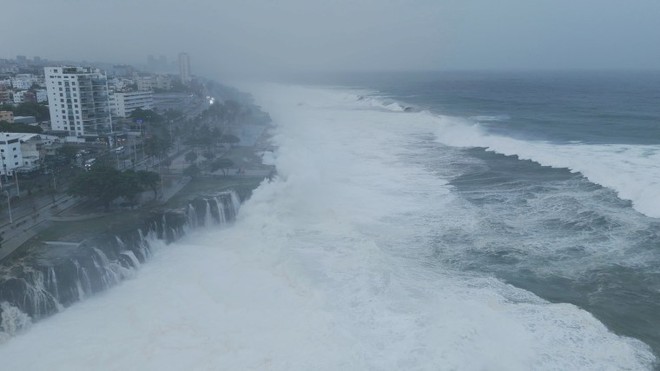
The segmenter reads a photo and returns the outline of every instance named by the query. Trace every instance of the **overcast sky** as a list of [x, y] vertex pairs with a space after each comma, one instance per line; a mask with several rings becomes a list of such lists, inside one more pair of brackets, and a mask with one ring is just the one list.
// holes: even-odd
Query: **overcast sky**
[[180, 50], [190, 53], [193, 73], [221, 76], [239, 71], [345, 70], [518, 69], [610, 68], [660, 69], [660, 0], [176, 0], [2, 0], [0, 30], [0, 59], [17, 55], [40, 56], [52, 59], [95, 60], [112, 62], [145, 63], [147, 54], [166, 55], [171, 62]]

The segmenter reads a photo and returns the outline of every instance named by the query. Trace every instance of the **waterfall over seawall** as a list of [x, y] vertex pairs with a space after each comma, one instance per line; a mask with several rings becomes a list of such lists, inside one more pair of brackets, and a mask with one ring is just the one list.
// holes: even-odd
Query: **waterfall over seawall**
[[146, 262], [158, 247], [177, 240], [190, 231], [200, 227], [227, 224], [235, 219], [240, 203], [237, 193], [231, 191], [197, 197], [188, 203], [186, 208], [155, 213], [140, 226], [115, 236], [102, 235], [77, 244], [65, 243], [52, 243], [18, 258], [3, 262], [0, 266], [0, 342], [26, 328], [33, 322], [62, 310], [72, 304], [98, 292], [105, 290], [134, 275], [137, 269]]

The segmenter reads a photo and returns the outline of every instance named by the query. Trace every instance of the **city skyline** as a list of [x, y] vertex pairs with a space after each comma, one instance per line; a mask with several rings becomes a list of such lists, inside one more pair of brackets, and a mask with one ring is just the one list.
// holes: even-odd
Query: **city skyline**
[[[276, 3], [264, 0], [247, 2], [229, 1], [221, 3], [200, 0], [191, 5], [172, 1], [145, 0], [131, 5], [131, 11], [118, 13], [117, 4], [108, 2], [10, 0], [3, 6], [8, 14], [34, 14], [36, 33], [20, 33], [20, 17], [11, 17], [0, 25], [0, 33], [13, 35], [4, 42], [4, 52], [10, 55], [41, 55], [53, 59], [101, 60], [116, 63], [144, 64], [148, 55], [173, 57], [180, 50], [195, 56], [195, 71], [206, 76], [253, 74], [302, 71], [481, 69], [660, 69], [660, 26], [657, 21], [660, 10], [660, 3], [648, 0], [623, 3], [612, 0], [580, 2], [566, 0], [531, 2], [506, 0], [495, 3], [482, 0], [471, 2], [416, 0], [322, 2], [318, 1], [284, 0]], [[59, 27], [58, 20], [74, 11], [81, 16], [67, 18], [71, 28], [86, 30], [77, 43], [67, 43], [69, 28]], [[122, 19], [122, 23], [136, 27], [118, 27], [115, 19]], [[38, 37], [46, 29], [51, 38]]]

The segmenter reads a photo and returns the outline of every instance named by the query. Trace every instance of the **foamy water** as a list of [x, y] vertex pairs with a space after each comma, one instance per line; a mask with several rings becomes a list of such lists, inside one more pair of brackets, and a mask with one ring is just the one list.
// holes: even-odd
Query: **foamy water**
[[469, 215], [453, 221], [446, 213], [453, 197], [445, 181], [409, 159], [416, 151], [408, 146], [421, 136], [431, 136], [438, 132], [438, 121], [421, 112], [412, 114], [372, 108], [349, 92], [291, 87], [268, 87], [257, 92], [257, 100], [272, 116], [277, 126], [273, 140], [279, 147], [273, 158], [280, 176], [272, 182], [262, 184], [241, 210], [237, 222], [229, 228], [204, 230], [160, 250], [131, 281], [32, 326], [30, 330], [0, 346], [1, 367], [18, 370], [155, 369], [408, 370], [648, 369], [655, 358], [640, 341], [615, 335], [588, 313], [570, 304], [550, 304], [529, 293], [486, 276], [467, 275], [432, 261], [430, 242], [437, 222], [461, 224], [470, 223]]
[[452, 117], [434, 115], [425, 112], [417, 114], [438, 124], [437, 138], [439, 142], [452, 146], [471, 147], [484, 147], [492, 151], [507, 155], [515, 155], [522, 159], [532, 160], [542, 165], [568, 169], [581, 173], [591, 181], [616, 191], [620, 198], [631, 201], [635, 209], [648, 216], [660, 217], [660, 180], [660, 145], [590, 144], [575, 143], [571, 144], [555, 144], [546, 142], [521, 140], [495, 135], [486, 134], [475, 122]]

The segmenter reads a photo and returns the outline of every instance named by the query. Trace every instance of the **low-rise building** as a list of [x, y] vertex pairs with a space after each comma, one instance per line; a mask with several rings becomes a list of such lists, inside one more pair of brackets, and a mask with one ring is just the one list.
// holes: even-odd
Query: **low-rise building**
[[40, 167], [46, 154], [46, 147], [54, 145], [59, 142], [59, 138], [49, 135], [30, 133], [0, 133], [0, 175], [11, 175], [15, 172], [24, 172], [36, 170]]
[[116, 91], [120, 91], [131, 90], [133, 86], [135, 83], [133, 80], [125, 78], [116, 77], [108, 80], [109, 88], [112, 90]]
[[153, 91], [156, 86], [156, 82], [154, 77], [152, 76], [143, 76], [138, 79], [137, 80], [137, 84], [138, 90], [143, 91]]
[[48, 101], [48, 97], [47, 90], [45, 89], [40, 89], [35, 91], [36, 102], [39, 103], [44, 103]]
[[118, 92], [111, 95], [111, 105], [115, 116], [120, 117], [128, 117], [135, 109], [140, 108], [145, 110], [154, 108], [153, 93], [152, 91], [137, 91], [133, 92]]
[[13, 103], [16, 104], [20, 104], [26, 102], [26, 101], [28, 97], [28, 91], [22, 90], [18, 91], [14, 91], [13, 96]]
[[32, 85], [38, 83], [38, 77], [34, 75], [30, 74], [18, 74], [12, 78], [12, 88], [20, 90], [26, 90], [30, 89]]
[[17, 124], [36, 124], [36, 117], [34, 116], [14, 116], [14, 120], [13, 122]]
[[10, 123], [14, 123], [14, 115], [12, 111], [0, 111], [0, 121], [4, 121]]
[[155, 88], [163, 90], [170, 90], [172, 87], [172, 79], [170, 76], [166, 75], [157, 75], [155, 79], [156, 84]]
[[12, 102], [9, 89], [5, 89], [0, 87], [0, 104]]
[[152, 91], [156, 89], [165, 90], [170, 90], [172, 87], [172, 78], [167, 75], [150, 75], [148, 76], [143, 76], [137, 79], [137, 84], [138, 90], [143, 91]]
[[15, 171], [32, 171], [38, 169], [41, 165], [46, 154], [46, 148], [54, 146], [52, 145], [60, 141], [58, 137], [41, 134], [23, 134], [19, 139], [20, 145], [20, 150], [22, 158], [22, 166], [18, 167]]
[[22, 166], [23, 162], [20, 139], [25, 134], [17, 133], [0, 133], [0, 175], [12, 175], [15, 169]]

